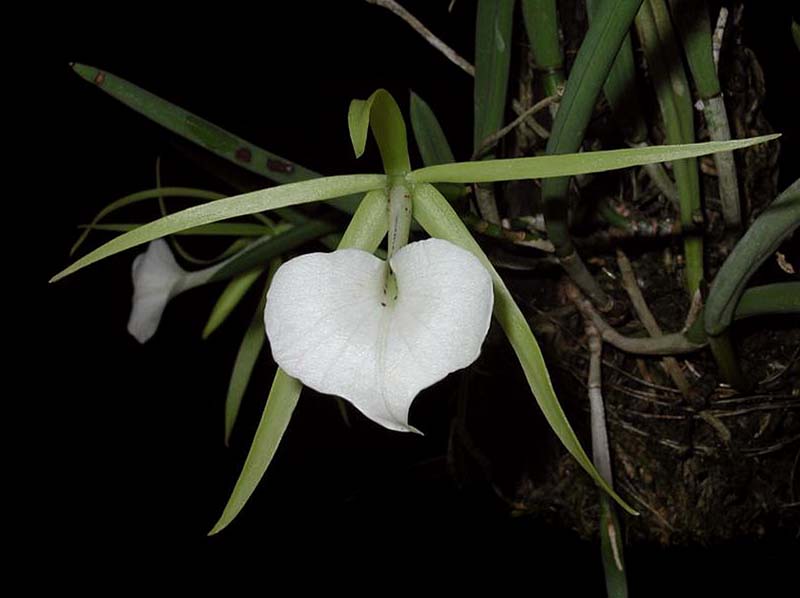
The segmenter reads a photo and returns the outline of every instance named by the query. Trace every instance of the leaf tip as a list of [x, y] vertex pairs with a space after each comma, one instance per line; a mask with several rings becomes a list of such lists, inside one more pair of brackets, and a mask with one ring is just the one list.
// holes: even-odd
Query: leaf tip
[[216, 535], [226, 527], [226, 524], [221, 521], [223, 520], [221, 520], [217, 522], [207, 534], [207, 537], [210, 537]]
[[348, 112], [348, 125], [351, 141], [355, 154], [356, 158], [360, 158], [363, 154], [365, 150], [368, 130], [368, 119], [366, 124], [362, 122], [364, 117], [363, 114], [367, 101], [355, 99], [351, 101]]
[[69, 65], [72, 70], [83, 79], [97, 84], [101, 84], [104, 78], [102, 71], [90, 66], [76, 62], [70, 62]]

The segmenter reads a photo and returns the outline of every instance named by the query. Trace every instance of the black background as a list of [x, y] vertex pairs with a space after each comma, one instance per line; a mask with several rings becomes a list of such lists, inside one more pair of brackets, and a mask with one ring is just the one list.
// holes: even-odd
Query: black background
[[[381, 588], [430, 570], [445, 584], [481, 579], [520, 581], [531, 591], [560, 582], [564, 592], [588, 589], [588, 595], [603, 595], [599, 547], [529, 520], [509, 518], [488, 489], [459, 490], [440, 474], [447, 438], [447, 400], [453, 381], [417, 399], [411, 421], [425, 422], [424, 439], [385, 431], [351, 412], [352, 429], [344, 425], [332, 400], [305, 393], [280, 450], [256, 494], [230, 529], [211, 539], [205, 535], [220, 514], [248, 448], [272, 374], [267, 360], [251, 385], [230, 450], [222, 444], [223, 402], [236, 346], [258, 298], [251, 296], [229, 325], [204, 342], [199, 336], [219, 287], [201, 289], [173, 300], [153, 341], [142, 347], [124, 331], [130, 305], [130, 252], [100, 263], [52, 286], [43, 281], [67, 265], [76, 225], [88, 221], [100, 207], [122, 195], [154, 186], [154, 161], [162, 154], [165, 184], [226, 188], [197, 169], [174, 145], [174, 138], [75, 76], [67, 66], [72, 60], [97, 66], [134, 82], [259, 145], [326, 174], [380, 171], [376, 148], [355, 160], [345, 126], [348, 101], [386, 86], [406, 109], [411, 88], [432, 104], [460, 160], [471, 145], [471, 79], [421, 40], [408, 26], [382, 8], [349, 2], [278, 3], [166, 14], [161, 7], [96, 8], [48, 15], [48, 28], [33, 40], [54, 48], [36, 78], [46, 91], [36, 95], [37, 124], [45, 124], [33, 145], [49, 140], [37, 174], [24, 194], [24, 222], [45, 223], [44, 252], [26, 285], [44, 302], [34, 318], [22, 320], [26, 332], [13, 364], [36, 364], [22, 398], [27, 416], [11, 424], [22, 437], [16, 454], [34, 457], [23, 462], [26, 544], [22, 554], [73, 581], [88, 583], [101, 571], [144, 580], [162, 568], [188, 570], [199, 580], [219, 572], [252, 570], [305, 581], [309, 572], [334, 571], [325, 581]], [[789, 581], [796, 544], [766, 541], [703, 549], [636, 548], [627, 553], [633, 595], [697, 595], [705, 591]], [[788, 110], [798, 99], [785, 62], [792, 40], [777, 37], [764, 2], [752, 4], [753, 44], [766, 69], [769, 115], [776, 130], [796, 135], [797, 118]], [[458, 0], [449, 15], [446, 1], [407, 4], [436, 33], [468, 59], [472, 56], [474, 3]]]

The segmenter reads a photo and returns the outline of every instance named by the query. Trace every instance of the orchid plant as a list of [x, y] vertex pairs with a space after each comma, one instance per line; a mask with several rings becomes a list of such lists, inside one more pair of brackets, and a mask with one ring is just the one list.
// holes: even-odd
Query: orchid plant
[[[749, 146], [768, 138], [447, 164], [411, 170], [404, 120], [398, 105], [386, 90], [378, 90], [366, 100], [353, 100], [348, 117], [351, 140], [357, 156], [364, 154], [370, 129], [379, 148], [385, 173], [316, 178], [220, 199], [192, 207], [130, 230], [82, 257], [50, 280], [55, 281], [109, 256], [148, 242], [150, 246], [133, 264], [135, 295], [129, 330], [142, 342], [153, 334], [168, 298], [193, 286], [241, 272], [275, 255], [258, 252], [259, 241], [218, 265], [193, 273], [182, 271], [161, 238], [223, 220], [306, 203], [365, 193], [335, 251], [302, 255], [284, 263], [273, 275], [262, 314], [273, 357], [279, 367], [245, 465], [213, 534], [227, 526], [241, 510], [265, 472], [288, 425], [303, 386], [346, 399], [370, 419], [391, 430], [417, 431], [408, 421], [409, 408], [418, 392], [477, 359], [493, 315], [512, 345], [538, 405], [561, 442], [593, 479], [628, 512], [635, 513], [596, 471], [569, 424], [555, 394], [539, 347], [523, 314], [484, 252], [434, 183], [478, 183], [575, 175], [680, 159]], [[409, 243], [413, 220], [431, 237]], [[387, 236], [386, 260], [373, 255]]]

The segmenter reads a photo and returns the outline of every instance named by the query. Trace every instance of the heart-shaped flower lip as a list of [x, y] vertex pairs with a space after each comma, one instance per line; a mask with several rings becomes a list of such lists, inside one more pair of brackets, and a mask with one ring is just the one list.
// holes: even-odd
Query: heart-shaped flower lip
[[267, 296], [265, 324], [275, 362], [288, 374], [321, 393], [339, 396], [349, 401], [368, 417], [387, 428], [400, 431], [417, 431], [408, 424], [408, 412], [413, 399], [423, 389], [476, 361], [489, 327], [493, 304], [493, 292], [490, 274], [475, 256], [450, 242], [434, 238], [406, 245], [392, 257], [390, 264], [396, 278], [396, 297], [385, 294], [386, 263], [365, 251], [350, 249], [303, 255], [284, 264], [276, 273]]

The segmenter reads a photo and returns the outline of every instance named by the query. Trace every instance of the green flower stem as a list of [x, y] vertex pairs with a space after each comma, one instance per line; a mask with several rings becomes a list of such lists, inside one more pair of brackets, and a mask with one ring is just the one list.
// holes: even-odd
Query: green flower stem
[[[669, 0], [670, 11], [683, 45], [687, 61], [699, 96], [702, 101], [705, 118], [710, 138], [715, 141], [729, 140], [731, 136], [727, 114], [713, 56], [712, 41], [712, 30], [706, 0]], [[714, 155], [718, 176], [720, 197], [725, 225], [731, 229], [739, 229], [742, 225], [742, 219], [736, 172], [732, 154], [728, 152]]]
[[522, 0], [522, 8], [525, 26], [535, 67], [541, 73], [543, 87], [547, 96], [559, 95], [562, 90], [565, 81], [563, 63], [563, 55], [559, 37], [559, 24], [555, 0]]
[[[609, 0], [600, 7], [578, 53], [548, 141], [547, 154], [574, 153], [579, 149], [598, 97], [642, 0]], [[543, 181], [542, 188], [548, 236], [554, 245], [556, 254], [571, 277], [597, 305], [608, 310], [614, 303], [590, 274], [574, 247], [567, 229], [569, 178], [562, 177]]]
[[[694, 139], [693, 110], [688, 81], [684, 72], [680, 50], [672, 27], [669, 13], [664, 0], [645, 0], [636, 19], [636, 26], [655, 88], [664, 123], [668, 143], [692, 143]], [[702, 212], [700, 202], [699, 176], [696, 158], [672, 162], [678, 189], [682, 230], [685, 234], [684, 249], [686, 265], [686, 282], [689, 294], [693, 295], [703, 278]]]
[[397, 182], [391, 186], [388, 194], [389, 200], [389, 215], [387, 260], [391, 260], [395, 253], [408, 243], [412, 218], [411, 190], [402, 182]]

